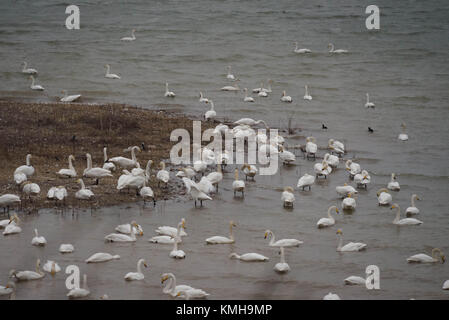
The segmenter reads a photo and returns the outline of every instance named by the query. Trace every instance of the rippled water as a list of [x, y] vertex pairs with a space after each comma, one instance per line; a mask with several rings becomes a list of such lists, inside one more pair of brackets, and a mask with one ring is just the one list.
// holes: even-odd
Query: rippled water
[[[266, 119], [272, 126], [284, 128], [291, 116], [295, 126], [303, 128], [300, 136], [288, 137], [288, 144], [304, 143], [304, 136], [314, 135], [321, 147], [331, 137], [347, 142], [348, 157], [353, 157], [371, 173], [372, 182], [367, 192], [360, 192], [355, 213], [338, 216], [336, 226], [326, 230], [315, 230], [315, 224], [333, 203], [341, 205], [334, 188], [347, 181], [347, 174], [341, 169], [331, 175], [330, 180], [314, 186], [311, 193], [296, 193], [297, 201], [293, 212], [283, 210], [279, 199], [282, 186], [295, 185], [299, 176], [312, 169], [313, 162], [298, 158], [296, 166], [281, 169], [277, 175], [257, 178], [257, 183], [250, 183], [244, 200], [233, 199], [231, 189], [232, 174], [226, 177], [223, 191], [202, 210], [194, 210], [190, 202], [167, 202], [163, 208], [140, 210], [138, 205], [102, 209], [92, 213], [79, 211], [74, 219], [43, 210], [39, 216], [25, 218], [23, 234], [0, 240], [0, 270], [3, 283], [10, 268], [32, 268], [36, 257], [57, 259], [63, 266], [77, 262], [88, 275], [89, 286], [96, 295], [107, 293], [114, 298], [166, 298], [160, 291], [159, 274], [172, 270], [182, 282], [205, 289], [215, 298], [320, 298], [330, 291], [339, 293], [342, 298], [412, 298], [448, 298], [440, 288], [449, 275], [447, 264], [409, 266], [404, 259], [411, 255], [438, 247], [449, 254], [447, 194], [448, 190], [448, 160], [449, 43], [448, 3], [444, 1], [376, 1], [381, 11], [381, 30], [373, 33], [365, 29], [365, 6], [372, 3], [307, 1], [164, 1], [147, 3], [143, 1], [80, 1], [81, 29], [77, 31], [64, 28], [66, 4], [54, 1], [2, 1], [0, 5], [0, 96], [52, 102], [65, 89], [82, 94], [84, 102], [121, 102], [155, 108], [162, 103], [180, 104], [176, 108], [188, 114], [200, 115], [209, 108], [198, 103], [199, 90], [214, 100], [218, 116], [235, 119], [247, 116]], [[412, 193], [418, 193], [423, 200], [419, 202], [421, 226], [397, 228], [391, 224], [394, 214], [387, 208], [378, 208], [375, 190], [386, 185], [391, 172], [397, 172], [402, 191], [393, 194], [394, 201], [407, 208]], [[173, 261], [168, 257], [169, 247], [164, 248], [145, 242], [156, 226], [163, 224], [175, 225], [181, 217], [186, 217], [190, 235], [182, 246], [188, 255], [186, 261]], [[255, 251], [270, 256], [270, 263], [246, 264], [226, 258], [232, 249], [227, 246], [207, 247], [203, 240], [210, 235], [227, 233], [230, 218], [237, 222], [235, 250], [240, 253]], [[268, 98], [256, 98], [255, 104], [244, 104], [243, 95], [218, 91], [226, 82], [226, 65], [232, 65], [234, 74], [240, 78], [240, 87], [259, 88], [261, 80], [274, 79], [273, 92]], [[279, 257], [277, 250], [268, 247], [262, 236], [266, 228], [272, 229], [278, 237], [299, 238], [305, 242], [301, 247], [287, 250], [286, 257], [293, 271], [282, 277], [271, 269]], [[117, 224], [136, 218], [147, 234], [134, 245], [108, 245], [101, 241]], [[59, 274], [56, 281], [39, 281], [18, 286], [17, 298], [62, 298], [64, 293], [63, 275]], [[381, 271], [381, 291], [370, 291], [360, 287], [345, 287], [342, 280], [350, 275], [364, 275], [365, 266], [377, 264]], [[343, 229], [346, 241], [362, 241], [368, 244], [367, 252], [341, 255], [335, 252], [337, 227]], [[146, 256], [151, 266], [144, 283], [125, 284], [121, 277], [133, 269], [139, 256]], [[38, 82], [47, 89], [44, 93], [31, 92], [28, 79], [19, 72], [23, 59], [39, 71]], [[98, 250], [119, 253], [123, 258], [105, 265], [85, 266], [82, 261]], [[30, 244], [33, 227], [38, 227], [50, 243], [45, 249], [32, 248]], [[60, 257], [57, 248], [62, 240], [75, 243], [76, 254]], [[123, 77], [119, 82], [104, 79], [104, 63]], [[293, 54], [294, 40], [316, 52], [309, 55]], [[328, 55], [328, 42], [351, 52], [346, 55]], [[400, 143], [397, 139], [401, 122], [406, 122], [409, 141]], [[163, 97], [165, 80], [177, 95], [172, 101]], [[129, 34], [136, 27], [136, 42], [122, 43], [118, 39]], [[293, 97], [292, 105], [278, 101], [283, 89]], [[364, 109], [366, 91], [376, 105], [376, 110]], [[304, 84], [308, 85], [314, 101], [304, 102]], [[320, 123], [325, 123], [329, 129], [322, 132]], [[367, 132], [368, 125], [376, 130], [372, 135]]]

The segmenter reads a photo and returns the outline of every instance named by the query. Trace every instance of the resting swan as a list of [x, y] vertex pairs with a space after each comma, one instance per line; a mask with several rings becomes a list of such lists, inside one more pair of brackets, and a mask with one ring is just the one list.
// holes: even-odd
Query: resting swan
[[400, 219], [400, 208], [398, 204], [393, 204], [393, 207], [392, 205], [391, 210], [397, 208], [397, 212], [394, 221], [393, 219], [393, 224], [400, 225], [419, 225], [423, 223], [423, 222], [417, 219], [413, 218], [408, 218]]
[[80, 183], [81, 187], [81, 189], [76, 192], [75, 196], [77, 199], [84, 200], [88, 200], [92, 199], [95, 195], [94, 194], [91, 190], [87, 189], [86, 188], [84, 183], [82, 179], [78, 179], [77, 182]]
[[61, 270], [61, 268], [55, 261], [49, 260], [44, 264], [43, 269], [44, 271], [49, 273], [53, 276], [58, 272], [62, 271]]
[[382, 188], [377, 191], [378, 203], [378, 205], [389, 205], [392, 201], [392, 197], [389, 193], [389, 192], [386, 188]]
[[26, 164], [18, 167], [18, 168], [15, 169], [14, 174], [18, 173], [22, 173], [26, 175], [27, 177], [27, 178], [33, 175], [35, 171], [34, 167], [31, 165], [30, 161], [32, 156], [30, 155], [32, 154], [27, 154], [26, 159]]
[[280, 99], [283, 102], [291, 103], [292, 101], [292, 100], [291, 96], [287, 96], [286, 93], [285, 89], [282, 93], [282, 95]]
[[292, 187], [285, 187], [283, 193], [282, 191], [281, 200], [283, 203], [283, 207], [286, 208], [293, 208], [294, 203], [295, 199], [294, 192]]
[[265, 239], [271, 236], [270, 243], [269, 241], [269, 246], [278, 247], [297, 247], [304, 242], [301, 241], [296, 239], [287, 239], [275, 240], [275, 236], [273, 232], [270, 230], [266, 230], [265, 233], [264, 237]]
[[13, 213], [15, 214], [11, 217], [10, 216], [10, 221], [8, 225], [4, 228], [3, 234], [4, 236], [14, 234], [20, 233], [22, 230], [20, 226], [18, 225], [20, 221], [20, 220], [17, 215], [17, 214]]
[[391, 175], [391, 180], [388, 184], [387, 187], [389, 190], [396, 191], [400, 191], [400, 185], [398, 181], [396, 179], [396, 175], [397, 174], [393, 173]]
[[66, 90], [62, 90], [62, 93], [65, 95], [59, 100], [62, 102], [72, 102], [80, 98], [81, 96], [81, 94], [72, 95], [68, 95]]
[[306, 187], [308, 187], [309, 192], [311, 189], [311, 185], [314, 184], [315, 180], [315, 176], [310, 175], [306, 173], [298, 180], [297, 186], [298, 188], [302, 188], [303, 192]]
[[244, 197], [245, 186], [245, 182], [243, 180], [239, 180], [239, 171], [237, 167], [235, 170], [235, 175], [234, 180], [232, 184], [232, 188], [234, 192], [234, 196], [236, 196], [236, 192], [241, 192], [242, 197]]
[[31, 243], [32, 245], [39, 246], [43, 246], [47, 244], [47, 240], [43, 236], [39, 236], [37, 228], [34, 229], [35, 236], [32, 240]]
[[84, 261], [87, 263], [92, 263], [107, 262], [107, 261], [120, 259], [120, 256], [118, 255], [112, 255], [108, 253], [104, 253], [100, 252], [92, 255], [87, 259]]
[[195, 205], [196, 208], [197, 206], [197, 200], [198, 202], [199, 200], [202, 207], [202, 202], [206, 200], [212, 200], [212, 198], [202, 191], [201, 190], [197, 183], [196, 183], [190, 179], [185, 177], [182, 178], [182, 179], [187, 190], [187, 191], [192, 197], [194, 201]]
[[181, 242], [181, 238], [177, 236], [175, 236], [173, 243], [173, 248], [169, 255], [169, 257], [177, 259], [184, 259], [186, 255], [184, 251], [179, 249], [178, 248], [178, 243]]
[[33, 280], [37, 280], [42, 279], [45, 275], [45, 273], [40, 270], [40, 259], [37, 259], [36, 264], [36, 271], [19, 271], [11, 270], [10, 273], [10, 277], [14, 277], [18, 280], [20, 281]]
[[342, 208], [345, 210], [354, 210], [356, 207], [356, 201], [353, 197], [353, 194], [351, 193], [349, 193], [346, 198], [343, 199], [342, 204]]
[[222, 236], [214, 236], [206, 239], [206, 243], [209, 244], [230, 244], [235, 242], [235, 241], [233, 233], [233, 227], [236, 227], [236, 224], [231, 220], [229, 224], [230, 235], [229, 238]]
[[267, 261], [270, 259], [269, 258], [257, 253], [247, 253], [240, 255], [239, 255], [236, 253], [231, 253], [229, 256], [230, 259], [234, 259], [233, 258], [246, 262], [262, 262]]
[[70, 290], [67, 295], [70, 299], [78, 298], [82, 298], [87, 296], [91, 293], [90, 292], [88, 289], [87, 282], [87, 276], [85, 273], [83, 276], [83, 288], [81, 288], [78, 286]]

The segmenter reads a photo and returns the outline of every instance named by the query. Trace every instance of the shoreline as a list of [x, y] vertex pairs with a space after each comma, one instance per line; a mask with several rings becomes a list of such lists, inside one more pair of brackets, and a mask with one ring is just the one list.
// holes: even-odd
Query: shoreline
[[[132, 189], [129, 194], [125, 191], [119, 192], [116, 187], [118, 177], [122, 174], [121, 168], [117, 168], [111, 177], [100, 179], [99, 185], [93, 185], [94, 179], [82, 177], [83, 170], [87, 167], [86, 152], [92, 155], [93, 167], [103, 167], [103, 147], [107, 147], [108, 157], [122, 156], [130, 157], [130, 153], [123, 150], [135, 145], [145, 149], [135, 154], [143, 169], [149, 159], [153, 160], [149, 185], [153, 190], [157, 201], [171, 199], [183, 194], [183, 183], [172, 174], [167, 188], [159, 188], [155, 177], [159, 166], [159, 162], [168, 159], [171, 147], [178, 142], [170, 142], [170, 131], [179, 128], [184, 128], [192, 135], [192, 120], [198, 120], [175, 111], [145, 109], [141, 107], [115, 103], [107, 104], [61, 103], [56, 102], [34, 103], [0, 98], [0, 195], [11, 193], [20, 196], [22, 200], [20, 207], [27, 213], [44, 208], [56, 208], [54, 200], [47, 199], [47, 191], [54, 186], [65, 186], [68, 192], [64, 207], [75, 208], [104, 207], [143, 200]], [[14, 170], [25, 163], [28, 152], [32, 155], [31, 164], [35, 169], [35, 173], [27, 180], [38, 184], [41, 190], [39, 197], [29, 202], [14, 181]], [[75, 198], [75, 194], [81, 186], [76, 182], [78, 178], [82, 178], [88, 188], [94, 192], [95, 199], [91, 201], [83, 201]], [[63, 168], [68, 168], [68, 157], [72, 153], [76, 159], [73, 164], [77, 172], [77, 178], [60, 178], [55, 173]], [[202, 131], [214, 127], [214, 123], [202, 121]], [[168, 172], [176, 172], [181, 166], [173, 166], [166, 160]]]

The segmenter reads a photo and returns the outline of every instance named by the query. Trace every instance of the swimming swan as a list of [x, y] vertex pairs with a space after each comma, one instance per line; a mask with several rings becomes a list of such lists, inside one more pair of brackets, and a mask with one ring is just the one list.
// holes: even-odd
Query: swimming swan
[[330, 206], [328, 209], [328, 213], [327, 211], [328, 217], [326, 218], [322, 218], [317, 222], [317, 226], [318, 228], [322, 228], [331, 226], [335, 224], [335, 220], [332, 216], [330, 211], [335, 210], [336, 213], [339, 214], [339, 211], [337, 207], [335, 206]]
[[419, 210], [415, 205], [415, 200], [422, 200], [415, 194], [413, 194], [411, 198], [411, 207], [408, 207], [405, 212], [407, 217], [408, 216], [419, 214]]
[[134, 29], [132, 29], [131, 33], [131, 37], [123, 37], [119, 40], [124, 41], [132, 41], [136, 40], [135, 33], [136, 30]]
[[355, 242], [350, 242], [343, 246], [343, 238], [342, 234], [343, 234], [341, 229], [338, 229], [336, 233], [339, 235], [339, 242], [337, 247], [337, 251], [340, 252], [353, 252], [360, 251], [365, 249], [367, 245], [363, 243]]
[[112, 255], [108, 253], [104, 253], [100, 252], [92, 255], [87, 259], [84, 261], [87, 263], [92, 263], [107, 262], [107, 261], [120, 259], [120, 256], [118, 255]]
[[235, 241], [233, 233], [233, 227], [236, 227], [236, 224], [231, 220], [229, 224], [230, 235], [229, 238], [222, 236], [214, 236], [206, 239], [206, 243], [209, 244], [230, 244], [235, 242]]
[[124, 277], [124, 279], [128, 281], [139, 280], [143, 280], [144, 278], [144, 273], [143, 275], [141, 268], [142, 268], [142, 264], [146, 269], [148, 266], [145, 260], [146, 259], [139, 259], [137, 263], [137, 272], [131, 272], [127, 273]]
[[31, 88], [32, 90], [41, 91], [45, 90], [43, 86], [39, 85], [37, 85], [35, 84], [35, 80], [34, 76], [31, 75], [30, 78], [32, 81], [30, 88]]
[[274, 270], [277, 272], [281, 273], [285, 273], [291, 270], [289, 266], [287, 262], [286, 264], [284, 250], [284, 246], [281, 246], [280, 249], [280, 262], [279, 262], [274, 266]]
[[304, 242], [296, 239], [287, 239], [275, 240], [275, 236], [273, 232], [270, 230], [266, 230], [265, 232], [264, 239], [265, 239], [271, 236], [270, 243], [269, 241], [269, 246], [278, 247], [292, 247], [296, 246], [297, 247]]
[[328, 44], [329, 49], [329, 53], [348, 53], [348, 50], [340, 49], [335, 50], [334, 47], [335, 46], [331, 43]]
[[394, 221], [393, 219], [393, 224], [400, 225], [419, 225], [423, 223], [423, 222], [417, 219], [413, 218], [408, 218], [400, 219], [400, 208], [398, 204], [393, 204], [391, 208], [391, 210], [397, 208], [397, 212]]
[[422, 253], [411, 256], [407, 258], [407, 262], [412, 263], [412, 262], [417, 263], [435, 263], [440, 261], [440, 259], [443, 264], [445, 261], [445, 257], [440, 249], [436, 248], [435, 247], [432, 251], [432, 256], [427, 255]]
[[105, 78], [114, 79], [121, 79], [121, 77], [116, 74], [114, 74], [110, 73], [110, 66], [111, 65], [107, 64], [104, 66], [106, 67], [106, 71]]
[[239, 255], [236, 253], [231, 253], [229, 256], [230, 259], [236, 259], [247, 262], [262, 262], [267, 261], [270, 259], [269, 258], [257, 253], [247, 253], [240, 255]]
[[65, 95], [59, 100], [62, 102], [72, 102], [80, 98], [81, 96], [80, 94], [70, 95], [68, 95], [66, 90], [62, 90], [62, 93]]
[[298, 53], [300, 54], [307, 53], [311, 53], [312, 51], [306, 48], [298, 48], [298, 42], [294, 42], [295, 46], [294, 53]]

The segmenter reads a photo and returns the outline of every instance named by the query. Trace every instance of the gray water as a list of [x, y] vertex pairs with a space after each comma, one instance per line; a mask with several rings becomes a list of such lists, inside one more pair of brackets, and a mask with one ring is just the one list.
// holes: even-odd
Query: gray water
[[[160, 274], [169, 271], [176, 274], [179, 282], [205, 289], [214, 298], [320, 299], [331, 290], [345, 299], [448, 299], [441, 287], [449, 275], [448, 264], [408, 265], [405, 258], [420, 252], [429, 254], [433, 246], [449, 252], [447, 195], [449, 175], [447, 161], [449, 81], [448, 3], [444, 1], [377, 1], [381, 11], [381, 31], [366, 31], [364, 8], [372, 2], [278, 1], [164, 1], [148, 3], [144, 1], [80, 1], [81, 30], [67, 30], [64, 26], [66, 4], [54, 1], [1, 1], [0, 6], [0, 96], [33, 101], [55, 101], [62, 89], [82, 94], [84, 103], [120, 102], [154, 108], [163, 103], [177, 104], [176, 109], [188, 114], [201, 115], [210, 107], [198, 103], [199, 90], [214, 101], [218, 117], [236, 119], [243, 117], [263, 118], [272, 126], [284, 128], [291, 116], [295, 126], [303, 128], [300, 136], [287, 137], [287, 144], [304, 143], [304, 136], [315, 135], [320, 146], [325, 146], [330, 137], [346, 142], [348, 151], [347, 158], [354, 158], [371, 173], [372, 181], [367, 192], [360, 192], [355, 213], [338, 215], [336, 225], [326, 230], [317, 230], [315, 225], [333, 203], [341, 206], [334, 187], [348, 181], [347, 173], [340, 168], [326, 181], [313, 186], [312, 192], [296, 192], [297, 201], [293, 211], [282, 210], [280, 195], [283, 186], [295, 186], [300, 175], [312, 172], [313, 162], [298, 158], [294, 166], [281, 169], [275, 176], [257, 177], [255, 183], [248, 183], [245, 200], [233, 199], [231, 187], [232, 174], [227, 175], [220, 193], [202, 209], [195, 210], [189, 200], [161, 204], [155, 209], [141, 209], [141, 204], [97, 210], [93, 213], [80, 211], [62, 216], [51, 210], [24, 219], [22, 234], [0, 239], [0, 273], [4, 283], [11, 268], [33, 270], [35, 258], [56, 259], [63, 267], [74, 262], [88, 275], [88, 283], [94, 298], [106, 293], [113, 298], [165, 299], [160, 286]], [[424, 200], [417, 203], [423, 225], [399, 228], [390, 224], [395, 216], [388, 208], [377, 207], [376, 190], [388, 183], [391, 172], [397, 172], [402, 191], [393, 194], [393, 200], [404, 209], [409, 206], [411, 194], [416, 193]], [[181, 247], [187, 254], [186, 261], [173, 261], [167, 256], [172, 247], [153, 245], [146, 241], [158, 225], [175, 225], [181, 217], [186, 217], [189, 235]], [[232, 65], [234, 74], [241, 79], [239, 87], [258, 88], [262, 80], [274, 79], [273, 92], [268, 98], [257, 98], [254, 104], [243, 103], [243, 94], [218, 91], [226, 84], [226, 65]], [[17, 298], [65, 298], [64, 276], [61, 272], [55, 278], [18, 285]], [[279, 258], [278, 250], [268, 247], [263, 235], [266, 228], [273, 230], [278, 238], [297, 238], [305, 242], [301, 247], [286, 249], [286, 258], [292, 270], [281, 277], [271, 269]], [[134, 219], [144, 227], [145, 236], [132, 245], [105, 244], [102, 238], [118, 224]], [[344, 286], [343, 279], [351, 275], [363, 276], [366, 265], [377, 264], [381, 272], [381, 291]], [[345, 241], [361, 241], [369, 244], [366, 252], [340, 255], [336, 251], [336, 228], [343, 228]], [[204, 238], [227, 233], [230, 218], [238, 223], [235, 246], [205, 246]], [[124, 283], [123, 275], [133, 270], [139, 257], [146, 257], [150, 265], [143, 283]], [[227, 255], [234, 250], [239, 253], [258, 252], [270, 257], [269, 263], [249, 264], [228, 259]], [[30, 91], [28, 79], [20, 72], [23, 59], [39, 71], [37, 81], [47, 89], [44, 93]], [[82, 261], [96, 251], [119, 253], [123, 259], [89, 267]], [[46, 248], [35, 248], [30, 245], [34, 226], [50, 241]], [[56, 251], [61, 242], [72, 242], [76, 248], [75, 254], [62, 256]], [[123, 77], [114, 82], [104, 78], [104, 63]], [[294, 40], [315, 52], [309, 55], [293, 54]], [[328, 55], [328, 42], [351, 52], [345, 55]], [[407, 123], [408, 142], [397, 141], [401, 122]], [[175, 99], [163, 98], [165, 81], [177, 95]], [[366, 91], [377, 106], [374, 110], [364, 109]], [[118, 39], [130, 35], [131, 28], [136, 28], [136, 41], [124, 43]], [[295, 101], [287, 105], [278, 100], [284, 89]], [[309, 85], [312, 102], [303, 101], [305, 83]], [[368, 125], [376, 130], [372, 135], [367, 132]], [[330, 129], [321, 131], [321, 123]]]

